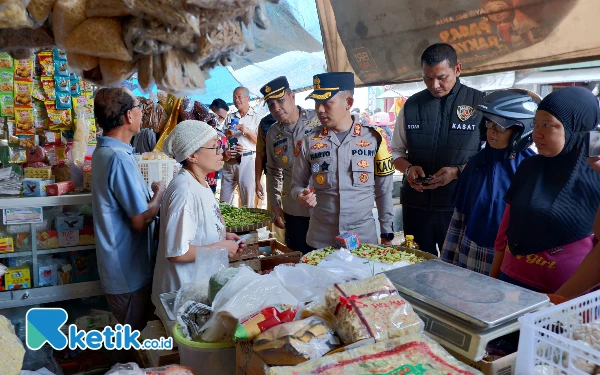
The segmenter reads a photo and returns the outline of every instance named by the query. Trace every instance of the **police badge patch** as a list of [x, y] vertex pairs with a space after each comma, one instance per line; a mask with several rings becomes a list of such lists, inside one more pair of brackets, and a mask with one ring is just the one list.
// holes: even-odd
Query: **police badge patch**
[[458, 118], [462, 121], [465, 121], [472, 117], [474, 113], [474, 108], [468, 105], [459, 105], [457, 108], [457, 114]]

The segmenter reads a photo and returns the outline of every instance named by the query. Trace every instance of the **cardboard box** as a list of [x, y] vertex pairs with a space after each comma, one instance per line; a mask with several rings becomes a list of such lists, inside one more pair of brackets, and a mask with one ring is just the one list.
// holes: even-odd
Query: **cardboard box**
[[514, 375], [516, 367], [517, 352], [514, 353], [496, 360], [492, 362], [488, 362], [484, 360], [478, 361], [476, 362], [465, 357], [446, 348], [447, 351], [453, 356], [460, 361], [480, 371], [485, 375]]
[[268, 372], [270, 367], [253, 351], [253, 346], [252, 342], [241, 341], [236, 343], [236, 375], [266, 375]]
[[6, 290], [11, 290], [31, 288], [32, 284], [30, 270], [28, 266], [22, 266], [20, 267], [9, 267], [7, 272], [5, 275], [5, 286]]
[[23, 180], [23, 191], [24, 196], [33, 196], [38, 197], [43, 196], [47, 196], [47, 185], [53, 184], [55, 182], [52, 180], [45, 180], [37, 178], [27, 178]]
[[55, 221], [57, 231], [61, 232], [64, 231], [78, 231], [83, 229], [84, 225], [84, 217], [81, 213], [77, 212], [66, 212], [56, 217], [56, 223]]
[[258, 272], [263, 272], [271, 270], [276, 266], [280, 264], [291, 263], [298, 263], [302, 256], [302, 252], [296, 252], [274, 239], [267, 240], [258, 242], [258, 246], [261, 247], [270, 246], [272, 254], [276, 250], [278, 250], [284, 254], [275, 255], [259, 258], [254, 258], [238, 261], [230, 262], [229, 267], [238, 267], [242, 265], [245, 265]]
[[3, 253], [14, 252], [14, 245], [13, 238], [11, 237], [3, 237], [5, 238], [0, 238], [0, 253]]

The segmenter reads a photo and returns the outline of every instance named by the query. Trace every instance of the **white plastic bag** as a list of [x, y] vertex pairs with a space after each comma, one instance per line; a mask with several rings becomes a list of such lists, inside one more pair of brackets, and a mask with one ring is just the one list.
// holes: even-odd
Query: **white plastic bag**
[[271, 275], [260, 275], [245, 267], [219, 291], [212, 305], [214, 313], [207, 323], [202, 328], [202, 340], [210, 342], [227, 341], [232, 340], [238, 319], [266, 307], [277, 304], [284, 304], [296, 306], [300, 303], [291, 293], [286, 290], [278, 279]]
[[323, 303], [327, 288], [335, 284], [344, 283], [345, 279], [333, 273], [326, 269], [306, 264], [300, 263], [293, 267], [282, 265], [275, 267], [271, 275], [277, 278], [290, 293], [301, 302], [308, 302], [315, 301]]
[[208, 298], [209, 280], [212, 275], [228, 268], [229, 263], [228, 258], [228, 252], [226, 248], [201, 248], [196, 248], [195, 273], [193, 282], [184, 284], [178, 292], [174, 304], [174, 315], [179, 316], [181, 307], [187, 302], [192, 301], [208, 305], [209, 303]]

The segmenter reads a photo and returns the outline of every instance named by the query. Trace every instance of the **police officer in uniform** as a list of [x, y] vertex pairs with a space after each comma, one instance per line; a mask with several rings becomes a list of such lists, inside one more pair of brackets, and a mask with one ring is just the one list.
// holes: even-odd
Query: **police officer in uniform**
[[300, 205], [291, 195], [292, 176], [294, 163], [294, 144], [320, 124], [314, 110], [305, 110], [295, 105], [295, 95], [290, 89], [286, 77], [278, 77], [265, 85], [260, 90], [271, 114], [277, 121], [267, 133], [265, 140], [266, 144], [267, 166], [266, 178], [267, 184], [267, 196], [271, 209], [275, 215], [275, 225], [280, 228], [286, 228], [285, 235], [287, 246], [294, 250], [306, 253], [312, 250], [306, 243], [306, 236], [309, 227], [310, 215], [309, 209]]
[[403, 172], [405, 177], [401, 193], [404, 233], [414, 235], [421, 249], [437, 255], [436, 243], [441, 251], [453, 212], [453, 195], [461, 172], [469, 159], [479, 151], [481, 146], [478, 128], [480, 118], [474, 110], [484, 96], [482, 92], [463, 85], [458, 78], [461, 72], [461, 65], [457, 60], [457, 54], [453, 47], [447, 44], [433, 44], [423, 52], [421, 59], [423, 80], [427, 88], [409, 98], [398, 115], [393, 136], [393, 156], [396, 169]]
[[302, 206], [313, 208], [306, 242], [315, 249], [335, 245], [335, 237], [344, 232], [357, 233], [362, 243], [378, 243], [376, 225], [372, 211], [375, 203], [377, 204], [382, 244], [390, 243], [393, 238], [393, 213], [392, 194], [394, 170], [389, 139], [386, 133], [381, 128], [361, 125], [358, 117], [349, 114], [353, 104], [354, 78], [353, 73], [342, 73], [336, 72], [316, 75], [313, 80], [314, 90], [309, 97], [315, 100], [315, 110], [322, 125], [318, 127], [301, 140], [297, 141], [294, 148], [295, 159], [292, 189], [293, 196]]

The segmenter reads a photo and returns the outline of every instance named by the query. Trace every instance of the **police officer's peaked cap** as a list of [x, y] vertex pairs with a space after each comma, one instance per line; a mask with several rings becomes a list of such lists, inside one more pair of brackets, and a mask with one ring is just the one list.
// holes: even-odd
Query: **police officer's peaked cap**
[[263, 95], [264, 102], [270, 99], [276, 99], [280, 98], [285, 94], [285, 90], [289, 88], [289, 84], [287, 79], [285, 76], [281, 76], [276, 78], [269, 82], [260, 89], [260, 91]]
[[314, 91], [306, 99], [313, 99], [317, 101], [327, 101], [340, 91], [351, 90], [355, 89], [354, 80], [354, 74], [349, 72], [332, 72], [315, 75], [313, 78]]

